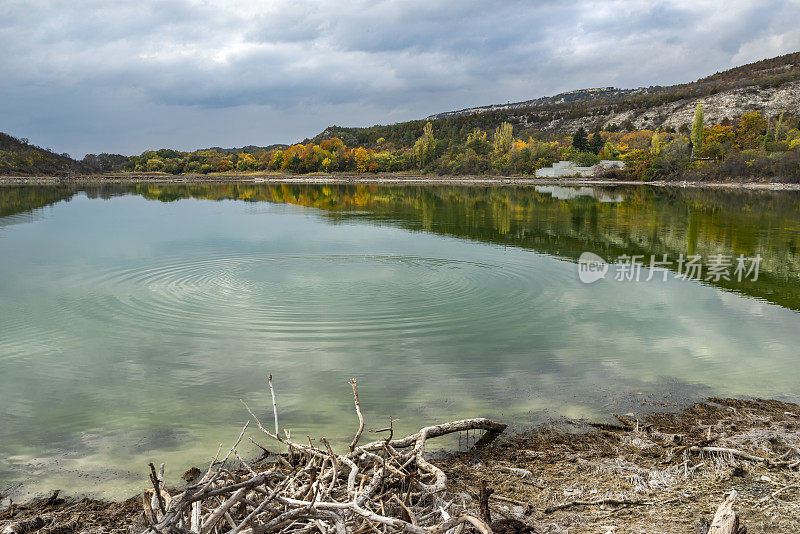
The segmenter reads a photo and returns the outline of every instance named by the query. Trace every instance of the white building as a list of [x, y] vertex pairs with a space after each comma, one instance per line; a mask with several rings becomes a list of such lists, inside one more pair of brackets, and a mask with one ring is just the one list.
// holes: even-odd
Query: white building
[[594, 166], [586, 167], [580, 167], [571, 161], [560, 161], [547, 168], [537, 169], [535, 177], [569, 177], [578, 176], [583, 177], [592, 176], [608, 169], [615, 168], [624, 168], [624, 162], [617, 160], [603, 160]]

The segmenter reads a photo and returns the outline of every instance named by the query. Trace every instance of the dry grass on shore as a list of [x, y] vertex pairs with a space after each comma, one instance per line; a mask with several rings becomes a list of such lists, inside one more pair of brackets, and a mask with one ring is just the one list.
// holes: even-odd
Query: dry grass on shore
[[614, 424], [566, 423], [495, 443], [490, 449], [460, 454], [440, 463], [450, 479], [449, 490], [477, 497], [481, 481], [494, 490], [490, 505], [496, 516], [518, 518], [533, 527], [533, 532], [604, 532], [679, 533], [697, 532], [698, 522], [712, 516], [726, 493], [737, 491], [735, 509], [750, 533], [800, 533], [800, 407], [794, 404], [759, 400], [711, 399], [676, 413], [653, 413], [639, 421], [623, 416]]
[[[676, 413], [654, 413], [639, 419], [619, 415], [614, 423], [558, 422], [529, 433], [501, 438], [483, 449], [460, 453], [434, 462], [447, 476], [447, 489], [439, 497], [449, 502], [459, 502], [464, 511], [489, 522], [495, 532], [578, 533], [637, 532], [645, 533], [706, 532], [707, 523], [727, 493], [737, 492], [734, 509], [749, 533], [794, 533], [800, 531], [800, 406], [776, 401], [724, 399], [711, 399]], [[117, 504], [92, 501], [65, 501], [56, 495], [22, 506], [16, 506], [0, 511], [0, 532], [94, 533], [141, 532], [147, 527], [143, 519], [141, 497]], [[394, 527], [375, 523], [380, 532], [404, 532]], [[256, 472], [275, 465], [274, 461], [257, 464]], [[374, 531], [364, 522], [360, 522], [365, 532]], [[29, 522], [29, 530], [18, 527]]]

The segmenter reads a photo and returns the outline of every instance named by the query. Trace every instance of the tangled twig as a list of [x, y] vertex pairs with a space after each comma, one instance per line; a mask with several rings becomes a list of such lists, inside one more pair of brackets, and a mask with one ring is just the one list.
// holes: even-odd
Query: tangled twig
[[[248, 406], [242, 402], [263, 434], [289, 447], [289, 454], [278, 456], [278, 461], [259, 467], [250, 466], [241, 460], [236, 450], [247, 424], [223, 462], [214, 461], [201, 479], [173, 497], [157, 485], [159, 494], [149, 498], [146, 491], [142, 502], [149, 525], [148, 534], [209, 533], [246, 534], [310, 532], [315, 530], [334, 533], [376, 531], [421, 534], [442, 534], [460, 525], [468, 525], [482, 533], [492, 532], [484, 521], [468, 511], [444, 500], [441, 495], [446, 486], [446, 477], [443, 471], [424, 458], [427, 439], [467, 430], [481, 430], [495, 434], [504, 431], [505, 425], [481, 418], [461, 420], [423, 428], [416, 433], [399, 439], [388, 438], [357, 446], [364, 427], [355, 381], [351, 381], [359, 427], [348, 454], [337, 455], [325, 438], [319, 439], [324, 448], [292, 441], [289, 435], [281, 436], [277, 430], [277, 408], [271, 377], [269, 381], [276, 424], [274, 433], [266, 429]], [[225, 462], [232, 452], [239, 459], [244, 469], [228, 469]]]

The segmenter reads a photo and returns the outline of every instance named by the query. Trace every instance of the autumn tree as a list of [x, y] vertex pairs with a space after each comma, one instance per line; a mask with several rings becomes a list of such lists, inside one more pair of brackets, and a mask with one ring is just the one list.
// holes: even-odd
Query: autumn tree
[[282, 168], [283, 154], [283, 150], [278, 150], [273, 153], [271, 158], [269, 162], [268, 168], [275, 170]]
[[363, 147], [359, 147], [354, 150], [353, 155], [356, 165], [356, 170], [360, 173], [364, 173], [369, 170], [370, 156], [369, 152]]
[[334, 152], [345, 149], [345, 143], [340, 139], [336, 137], [331, 137], [320, 142], [320, 148], [326, 151], [330, 152]]
[[692, 153], [692, 157], [702, 149], [704, 138], [704, 112], [702, 103], [698, 103], [696, 107], [693, 124], [691, 135], [691, 140], [693, 148]]
[[662, 149], [661, 140], [658, 132], [654, 132], [651, 141], [651, 149], [650, 147], [651, 152], [654, 156], [658, 156], [661, 152]]
[[625, 152], [632, 150], [648, 150], [651, 145], [653, 132], [649, 130], [641, 130], [627, 133], [619, 137], [617, 141], [619, 150]]
[[704, 142], [713, 143], [718, 143], [723, 145], [734, 141], [735, 135], [731, 126], [724, 125], [720, 123], [721, 124], [716, 124], [709, 128], [706, 128], [704, 134]]
[[493, 147], [496, 153], [507, 153], [511, 148], [513, 141], [513, 126], [507, 122], [502, 122], [501, 125], [496, 128], [495, 133]]
[[476, 127], [472, 132], [467, 135], [466, 144], [466, 148], [471, 149], [478, 155], [486, 155], [491, 151], [492, 146], [487, 139], [487, 133]]
[[164, 166], [164, 162], [157, 158], [152, 158], [146, 161], [146, 170], [153, 172], [161, 171]]
[[618, 158], [620, 154], [619, 150], [610, 142], [606, 142], [601, 152], [601, 156], [606, 159], [610, 159], [612, 160]]
[[243, 153], [240, 154], [236, 163], [236, 169], [242, 171], [250, 171], [255, 170], [257, 166], [257, 161], [251, 154]]
[[743, 114], [739, 120], [736, 130], [736, 145], [741, 149], [752, 149], [757, 148], [760, 137], [765, 134], [767, 127], [767, 120], [762, 116], [760, 112], [754, 111]]
[[436, 141], [433, 135], [433, 128], [431, 122], [427, 122], [423, 130], [422, 136], [414, 143], [413, 150], [413, 155], [419, 166], [420, 170], [432, 161], [435, 153]]

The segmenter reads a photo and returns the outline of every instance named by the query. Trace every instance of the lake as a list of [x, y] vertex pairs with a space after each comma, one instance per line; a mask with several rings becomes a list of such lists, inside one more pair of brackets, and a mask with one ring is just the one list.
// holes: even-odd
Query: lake
[[[209, 462], [221, 442], [227, 451], [249, 416], [238, 399], [244, 399], [270, 427], [273, 413], [265, 378], [274, 375], [281, 425], [298, 438], [325, 436], [342, 448], [357, 428], [348, 378], [356, 376], [368, 430], [384, 427], [392, 416], [398, 433], [409, 433], [428, 423], [486, 415], [520, 429], [558, 417], [606, 418], [610, 413], [672, 408], [713, 395], [799, 399], [798, 360], [800, 334], [800, 193], [640, 187], [594, 188], [224, 184], [173, 185], [2, 187], [0, 196], [0, 493], [16, 498], [56, 489], [111, 498], [129, 497], [147, 484], [147, 462], [166, 462], [168, 483], [175, 483], [186, 468]], [[579, 275], [578, 257], [589, 251], [610, 262], [605, 277], [588, 284]], [[630, 256], [665, 261], [662, 271], [613, 264]], [[702, 259], [702, 277], [679, 278], [690, 255]], [[727, 259], [723, 276], [708, 275], [712, 258]], [[241, 452], [254, 456], [258, 451], [246, 441]], [[274, 443], [248, 432], [267, 448]]]

